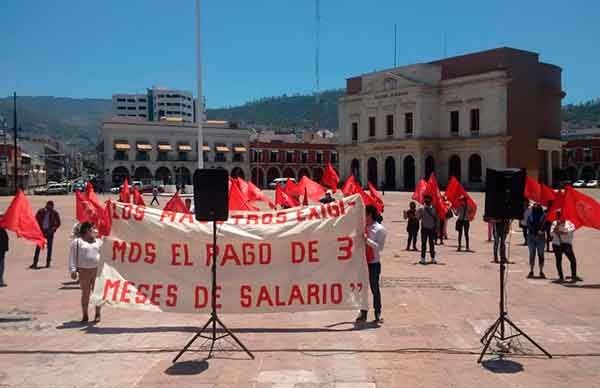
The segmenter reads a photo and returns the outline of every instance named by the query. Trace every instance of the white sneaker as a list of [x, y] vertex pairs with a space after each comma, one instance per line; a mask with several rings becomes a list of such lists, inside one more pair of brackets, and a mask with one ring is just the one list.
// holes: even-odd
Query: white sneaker
[[433, 264], [438, 264], [438, 261], [434, 258], [433, 257], [431, 261], [432, 263]]
[[424, 265], [426, 264], [426, 260], [423, 258], [422, 257], [419, 263], [421, 264]]

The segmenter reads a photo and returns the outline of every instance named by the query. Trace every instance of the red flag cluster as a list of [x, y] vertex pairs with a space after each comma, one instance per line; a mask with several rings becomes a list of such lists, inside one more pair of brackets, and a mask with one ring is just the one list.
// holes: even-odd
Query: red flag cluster
[[368, 183], [369, 193], [365, 192], [359, 183], [352, 174], [350, 175], [344, 183], [341, 190], [345, 197], [346, 196], [356, 194], [360, 194], [361, 197], [365, 206], [371, 205], [375, 206], [379, 213], [383, 213], [384, 209], [384, 204], [382, 196], [377, 191], [375, 187], [369, 182]]
[[470, 197], [458, 180], [453, 176], [449, 180], [445, 193], [447, 199], [451, 204], [452, 208], [457, 209], [462, 205], [460, 198], [467, 198], [467, 203], [469, 210], [468, 217], [471, 222], [475, 217], [477, 209], [477, 205], [474, 200]]
[[572, 221], [576, 228], [585, 227], [600, 229], [600, 203], [593, 198], [580, 192], [569, 186], [568, 186], [563, 193], [559, 193], [552, 206], [549, 211], [549, 219], [556, 219], [556, 211], [561, 209], [561, 219]]
[[85, 192], [75, 191], [76, 201], [76, 217], [79, 222], [91, 222], [95, 224], [98, 231], [101, 236], [106, 236], [110, 234], [111, 225], [112, 221], [110, 215], [110, 201], [106, 201], [104, 208], [97, 198], [92, 185], [88, 181]]
[[524, 193], [525, 198], [540, 204], [547, 206], [549, 202], [553, 202], [556, 198], [556, 193], [549, 187], [543, 184], [537, 182], [533, 179], [528, 176], [526, 178]]
[[46, 243], [46, 239], [43, 234], [36, 219], [30, 204], [24, 193], [20, 190], [19, 190], [8, 207], [0, 220], [0, 227], [7, 230], [13, 231], [20, 238], [24, 238], [35, 243], [39, 247], [43, 248]]

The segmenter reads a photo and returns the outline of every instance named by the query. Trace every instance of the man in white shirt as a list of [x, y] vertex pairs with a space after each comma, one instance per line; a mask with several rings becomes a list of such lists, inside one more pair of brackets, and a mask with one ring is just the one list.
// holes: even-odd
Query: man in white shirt
[[[366, 206], [366, 231], [365, 235], [366, 241], [366, 249], [365, 254], [368, 265], [370, 289], [373, 295], [373, 304], [375, 315], [375, 322], [379, 323], [383, 322], [381, 315], [381, 297], [379, 281], [381, 271], [380, 254], [384, 248], [386, 236], [386, 230], [379, 222], [379, 214], [376, 208], [372, 205]], [[356, 322], [360, 323], [367, 321], [367, 310], [361, 310]]]
[[566, 255], [570, 263], [571, 271], [571, 275], [572, 283], [583, 280], [577, 276], [577, 269], [576, 258], [572, 249], [573, 236], [575, 229], [575, 225], [570, 221], [561, 219], [561, 215], [560, 211], [557, 211], [557, 220], [552, 223], [551, 230], [553, 249], [555, 254], [557, 271], [559, 276], [558, 282], [560, 283], [564, 282], [564, 279], [562, 267], [562, 258], [563, 254]]

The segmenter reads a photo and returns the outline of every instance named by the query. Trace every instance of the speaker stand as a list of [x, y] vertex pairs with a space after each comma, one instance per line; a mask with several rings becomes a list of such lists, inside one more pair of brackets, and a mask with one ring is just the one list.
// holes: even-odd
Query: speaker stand
[[[213, 243], [212, 274], [211, 297], [211, 316], [205, 324], [185, 346], [172, 361], [174, 364], [179, 359], [198, 338], [204, 338], [211, 341], [209, 352], [207, 358], [211, 358], [214, 348], [215, 342], [228, 336], [232, 337], [234, 341], [238, 344], [251, 359], [254, 359], [254, 356], [245, 346], [225, 325], [218, 316], [216, 309], [216, 272], [217, 250], [216, 239], [217, 241], [216, 221], [213, 219]], [[225, 333], [224, 334], [217, 336], [217, 323]], [[210, 331], [209, 331], [208, 335], [203, 334], [208, 327]]]
[[[497, 320], [488, 328], [483, 336], [480, 340], [484, 347], [477, 362], [481, 363], [483, 358], [487, 351], [493, 339], [503, 342], [519, 336], [523, 336], [549, 358], [553, 356], [545, 350], [508, 318], [508, 314], [505, 305], [505, 281], [504, 283], [507, 262], [506, 258], [501, 258], [500, 265], [500, 293], [499, 316]], [[515, 330], [516, 330], [517, 334], [507, 336], [505, 329], [507, 324]]]

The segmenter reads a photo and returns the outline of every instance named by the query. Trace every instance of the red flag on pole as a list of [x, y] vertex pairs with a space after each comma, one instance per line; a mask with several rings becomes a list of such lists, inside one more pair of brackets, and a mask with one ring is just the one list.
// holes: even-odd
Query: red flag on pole
[[248, 200], [251, 203], [255, 201], [261, 201], [267, 203], [271, 209], [276, 209], [275, 205], [260, 189], [251, 182], [243, 180], [242, 178], [238, 177], [236, 180], [240, 189], [242, 193]]
[[33, 242], [38, 246], [42, 248], [46, 245], [46, 240], [36, 219], [30, 204], [24, 193], [19, 189], [0, 220], [0, 227], [4, 229], [12, 231], [16, 233], [17, 237], [26, 239]]
[[423, 199], [427, 188], [427, 183], [424, 179], [420, 179], [416, 186], [415, 190], [411, 198], [421, 204], [423, 203]]
[[130, 201], [130, 194], [128, 180], [126, 177], [121, 188], [119, 195], [119, 202], [129, 203]]
[[429, 178], [427, 183], [427, 187], [425, 193], [425, 194], [430, 195], [432, 199], [432, 203], [438, 214], [440, 218], [445, 216], [448, 210], [445, 204], [438, 186], [437, 180], [434, 173], [432, 173]]
[[561, 219], [565, 219], [571, 221], [577, 229], [583, 226], [596, 229], [600, 229], [600, 204], [594, 199], [570, 187], [566, 187], [563, 206], [561, 214]]
[[541, 198], [542, 190], [540, 184], [528, 176], [526, 178], [524, 193], [525, 198], [536, 202], [541, 204]]
[[136, 186], [134, 186], [133, 189], [133, 203], [136, 205], [142, 206], [146, 206], [142, 195], [141, 195]]
[[260, 210], [254, 206], [249, 202], [247, 197], [243, 194], [239, 187], [237, 183], [234, 182], [234, 184], [231, 184], [229, 188], [229, 210], [234, 210], [255, 211]]
[[299, 196], [303, 194], [303, 191], [298, 183], [289, 178], [288, 178], [285, 185], [285, 193], [289, 196], [294, 198], [298, 198]]
[[372, 182], [368, 182], [368, 186], [371, 197], [378, 203], [378, 211], [383, 214], [384, 208], [384, 203], [383, 198], [380, 193], [378, 193], [376, 188], [370, 183]]
[[178, 213], [189, 213], [189, 211], [186, 206], [184, 201], [181, 198], [178, 191], [173, 195], [173, 196], [166, 204], [164, 208], [164, 210], [170, 211]]
[[306, 176], [303, 176], [298, 185], [302, 190], [303, 194], [307, 194], [308, 198], [309, 198], [313, 201], [317, 202], [324, 196], [326, 191], [325, 188], [318, 183], [312, 180]]
[[95, 192], [94, 188], [91, 182], [87, 182], [86, 189], [85, 193], [89, 201], [90, 201], [101, 208], [101, 204], [96, 195]]
[[338, 185], [340, 180], [338, 175], [335, 170], [331, 164], [332, 163], [328, 163], [328, 164], [321, 179], [321, 183], [325, 186], [326, 186], [332, 189], [332, 190], [334, 194], [337, 190]]
[[285, 207], [290, 208], [294, 207], [299, 206], [298, 202], [295, 198], [290, 196], [282, 189], [280, 185], [276, 186], [275, 200], [275, 204]]
[[555, 193], [555, 198], [552, 202], [552, 206], [548, 209], [547, 216], [547, 220], [549, 221], [553, 221], [557, 220], [557, 211], [561, 210], [563, 208], [564, 202], [565, 193], [561, 191]]
[[305, 206], [309, 206], [308, 197], [307, 189], [305, 186], [304, 190], [303, 201], [302, 205]]
[[474, 200], [470, 197], [464, 188], [456, 178], [452, 176], [449, 181], [445, 192], [445, 196], [451, 204], [454, 209], [458, 209], [462, 206], [461, 199], [463, 197], [467, 198], [467, 203], [469, 210], [468, 216], [471, 221], [475, 218], [476, 213], [477, 209], [477, 205]]
[[540, 184], [541, 191], [540, 196], [540, 203], [545, 206], [547, 206], [549, 202], [553, 202], [556, 198], [556, 194], [553, 189], [543, 184]]
[[350, 175], [346, 180], [343, 185], [341, 189], [342, 192], [344, 196], [349, 196], [355, 193], [357, 193], [360, 188], [360, 184], [355, 179], [354, 175]]

